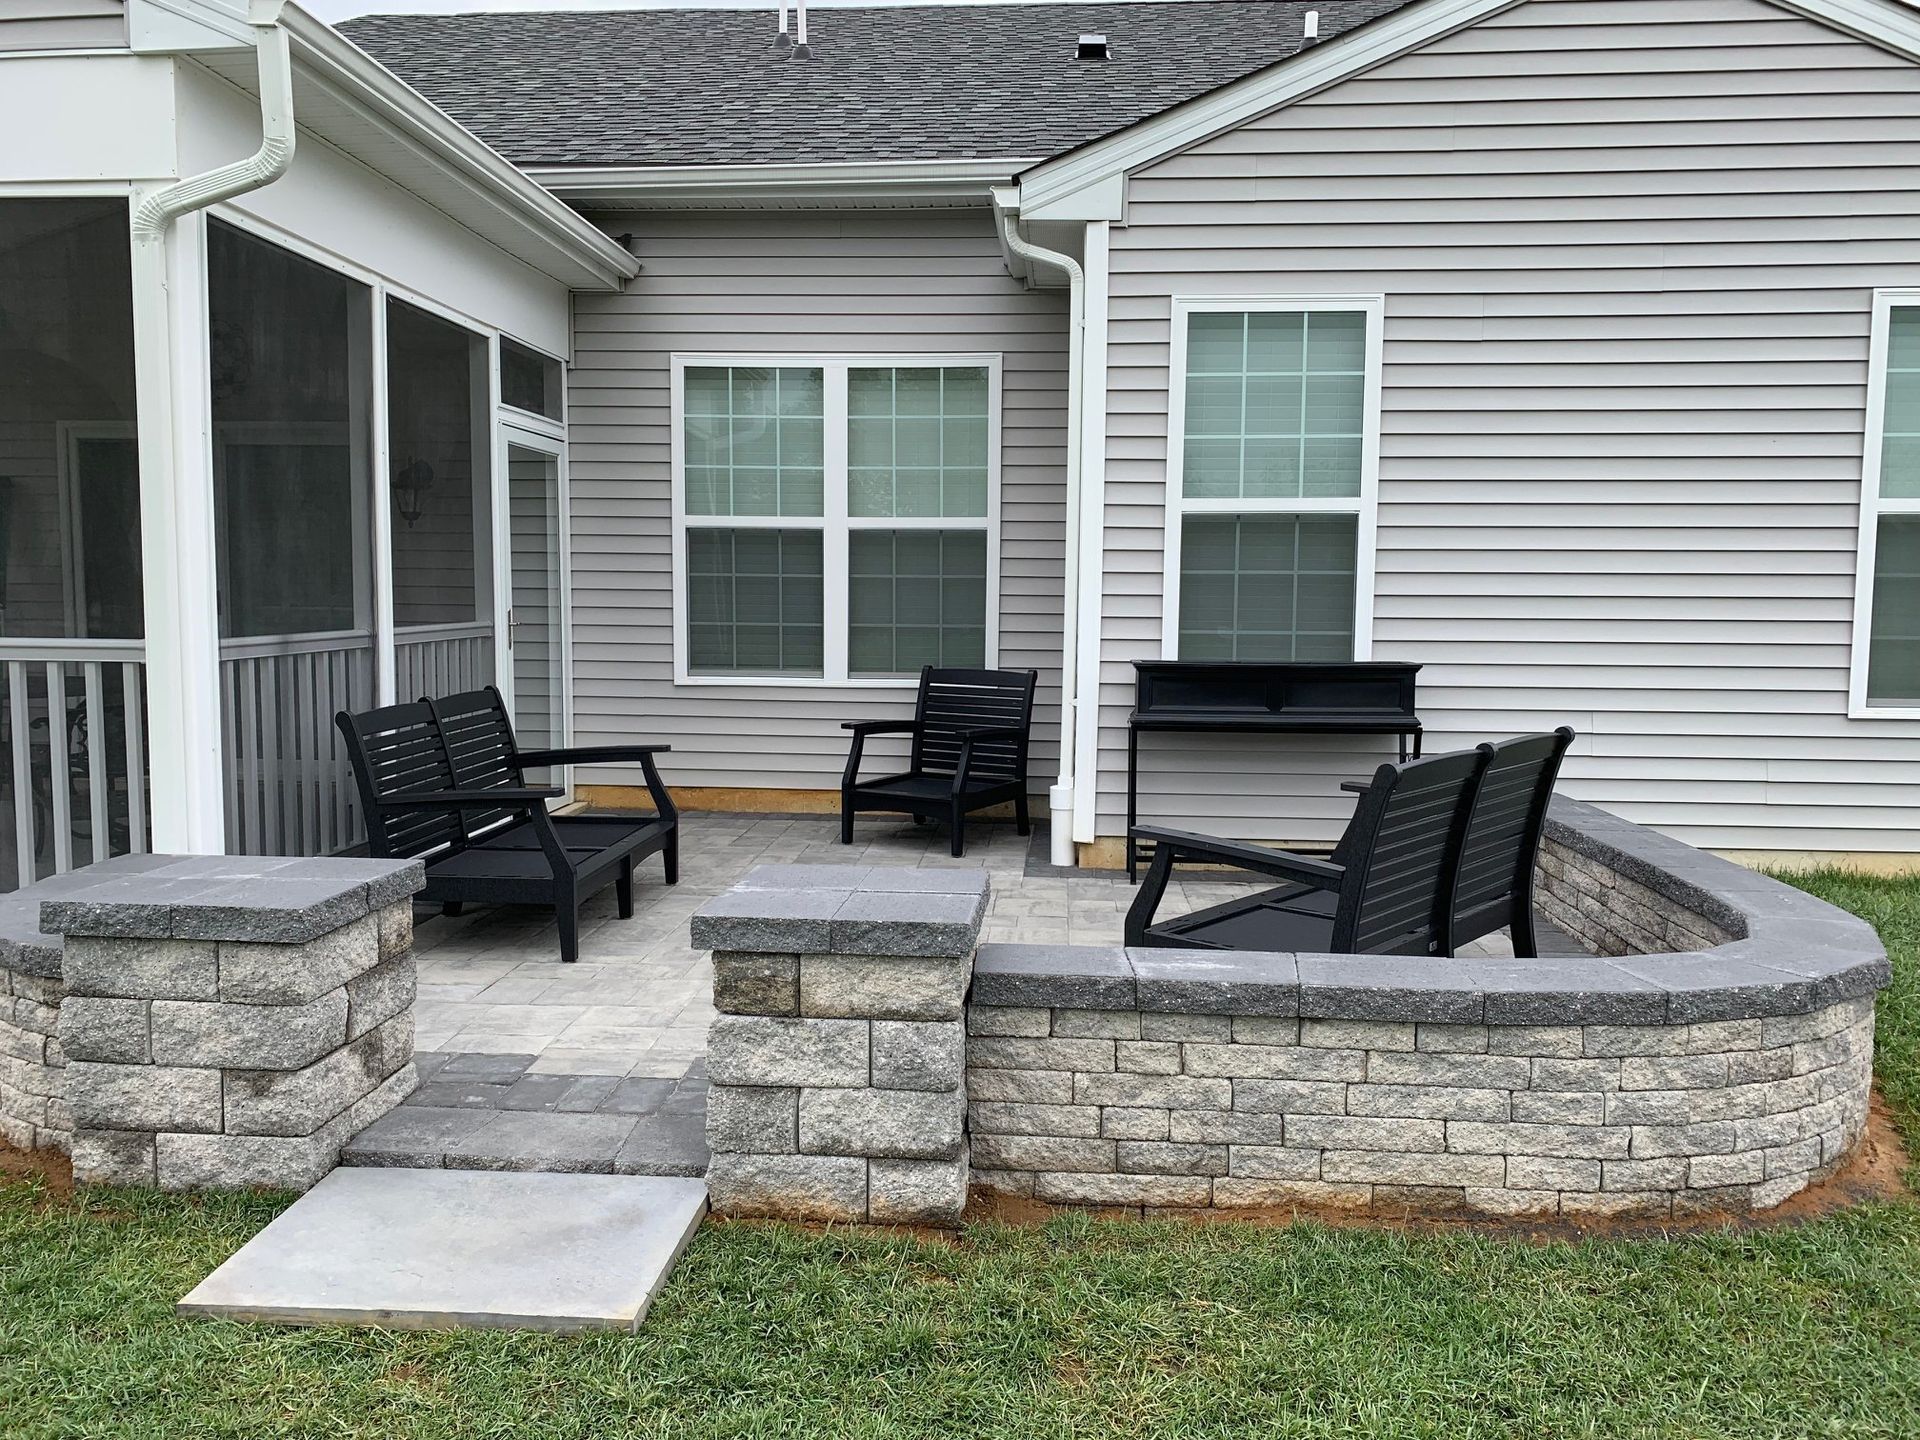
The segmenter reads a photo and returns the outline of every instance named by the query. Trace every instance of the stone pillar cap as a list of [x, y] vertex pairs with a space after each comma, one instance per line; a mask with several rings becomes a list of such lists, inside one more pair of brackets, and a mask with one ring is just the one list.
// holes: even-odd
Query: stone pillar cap
[[38, 928], [49, 935], [303, 943], [329, 933], [391, 903], [409, 898], [426, 884], [420, 861], [353, 858], [225, 857], [144, 855], [118, 857], [19, 892], [18, 902], [38, 906]]
[[952, 958], [971, 954], [984, 918], [990, 881], [982, 869], [787, 864], [757, 866], [731, 889], [704, 906], [691, 920], [692, 944], [701, 949], [791, 954], [828, 953], [851, 955]]

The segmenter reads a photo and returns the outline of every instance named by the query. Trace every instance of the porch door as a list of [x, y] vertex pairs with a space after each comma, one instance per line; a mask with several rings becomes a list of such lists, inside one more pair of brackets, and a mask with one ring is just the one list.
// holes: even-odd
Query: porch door
[[[504, 530], [509, 539], [501, 557], [507, 571], [500, 589], [507, 602], [502, 678], [520, 744], [529, 749], [564, 747], [571, 733], [568, 544], [564, 442], [510, 425], [501, 426], [501, 473], [506, 476]], [[568, 785], [565, 772], [547, 778], [544, 783]]]

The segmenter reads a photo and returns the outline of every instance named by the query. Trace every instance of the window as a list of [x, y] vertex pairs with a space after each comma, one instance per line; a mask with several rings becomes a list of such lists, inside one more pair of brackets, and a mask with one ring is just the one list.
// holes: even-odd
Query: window
[[674, 367], [678, 678], [684, 681], [754, 679], [832, 683], [888, 682], [914, 676], [923, 665], [984, 666], [993, 662], [996, 641], [998, 389], [997, 356], [901, 358], [676, 358]]
[[1904, 712], [1920, 718], [1920, 291], [1885, 291], [1876, 295], [1862, 498], [1850, 711], [1857, 716]]
[[1176, 302], [1168, 480], [1165, 654], [1187, 660], [1336, 661], [1366, 658], [1370, 647], [1374, 491], [1377, 473], [1381, 299], [1317, 298], [1294, 300]]
[[501, 400], [503, 404], [557, 421], [562, 418], [561, 398], [563, 367], [561, 362], [502, 335], [500, 342], [500, 372]]

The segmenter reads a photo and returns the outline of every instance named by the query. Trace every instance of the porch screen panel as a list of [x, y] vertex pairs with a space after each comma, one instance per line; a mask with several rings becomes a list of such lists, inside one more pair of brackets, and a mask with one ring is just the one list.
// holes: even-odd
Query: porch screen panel
[[487, 409], [486, 339], [404, 302], [391, 299], [387, 306], [389, 523], [399, 699], [470, 689], [493, 680], [489, 445], [485, 424]]
[[562, 419], [563, 364], [559, 361], [503, 336], [500, 343], [501, 400], [503, 404], [554, 420]]
[[1869, 643], [1867, 698], [1870, 704], [1920, 704], [1920, 307], [1894, 307], [1890, 315], [1877, 503], [1866, 522], [1876, 526]]
[[146, 846], [142, 648], [144, 613], [128, 208], [126, 197], [0, 197], [0, 789], [0, 891]]
[[1274, 304], [1256, 309], [1202, 309], [1186, 315], [1183, 430], [1178, 438], [1181, 472], [1177, 584], [1180, 659], [1339, 661], [1355, 656], [1361, 521], [1373, 398], [1369, 395], [1368, 312]]
[[209, 313], [222, 694], [229, 848], [239, 854], [326, 854], [356, 844], [362, 832], [351, 783], [330, 718], [338, 710], [365, 710], [373, 703], [371, 456], [373, 296], [366, 286], [227, 224], [209, 226]]

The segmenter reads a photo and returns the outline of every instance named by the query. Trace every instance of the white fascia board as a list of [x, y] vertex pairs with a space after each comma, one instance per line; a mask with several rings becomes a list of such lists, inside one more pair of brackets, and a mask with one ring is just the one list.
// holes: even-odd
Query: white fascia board
[[753, 203], [899, 200], [906, 201], [985, 201], [994, 186], [1007, 184], [1016, 174], [1035, 163], [1033, 156], [984, 159], [692, 166], [528, 167], [524, 173], [557, 195], [575, 201], [622, 201], [666, 205], [704, 202], [738, 204]]
[[1090, 204], [1082, 194], [1099, 189], [1142, 165], [1182, 149], [1519, 4], [1525, 0], [1426, 0], [1152, 117], [1126, 129], [1040, 164], [1019, 176], [1023, 215]]
[[[639, 263], [623, 248], [331, 28], [294, 5], [285, 4], [278, 15], [293, 44], [297, 81], [321, 86], [337, 101], [418, 151], [426, 161], [467, 188], [480, 203], [507, 220], [549, 257], [544, 264], [525, 255], [528, 262], [574, 289], [615, 291], [639, 271]], [[392, 157], [358, 157], [381, 173], [391, 173]]]

